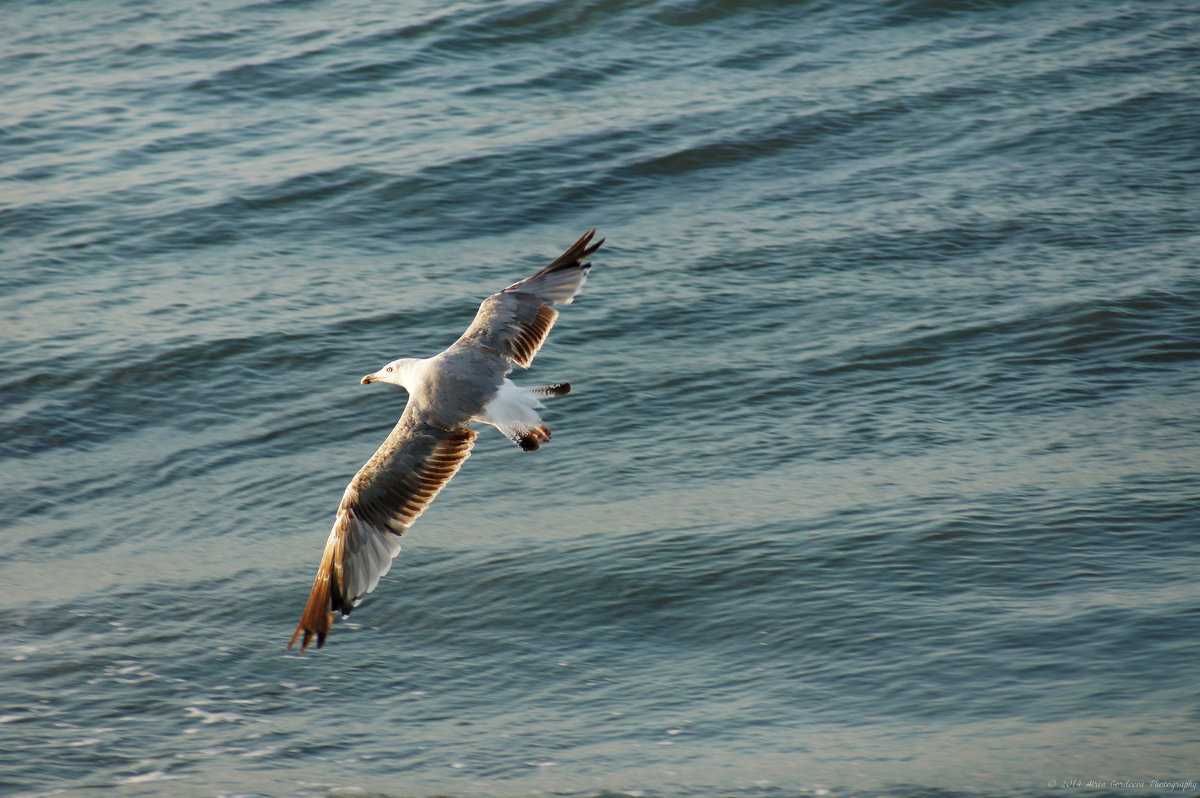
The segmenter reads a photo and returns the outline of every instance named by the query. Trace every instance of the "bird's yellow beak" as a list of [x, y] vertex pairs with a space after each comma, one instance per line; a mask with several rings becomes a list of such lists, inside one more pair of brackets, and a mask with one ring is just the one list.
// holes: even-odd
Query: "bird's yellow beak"
[[361, 379], [361, 384], [367, 384], [379, 381], [375, 374], [368, 374]]

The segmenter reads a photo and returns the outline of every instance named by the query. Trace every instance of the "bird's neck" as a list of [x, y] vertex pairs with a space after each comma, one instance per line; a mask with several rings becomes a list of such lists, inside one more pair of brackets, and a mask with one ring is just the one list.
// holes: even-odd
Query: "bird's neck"
[[407, 358], [397, 361], [397, 370], [394, 381], [412, 393], [422, 380], [427, 359], [413, 358]]

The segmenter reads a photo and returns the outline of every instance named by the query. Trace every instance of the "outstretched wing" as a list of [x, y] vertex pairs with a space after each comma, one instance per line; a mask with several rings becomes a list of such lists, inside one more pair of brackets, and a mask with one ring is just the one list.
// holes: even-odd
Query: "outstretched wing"
[[400, 550], [399, 536], [406, 531], [469, 457], [476, 433], [466, 428], [445, 430], [426, 423], [407, 409], [391, 433], [347, 487], [326, 545], [307, 604], [288, 648], [303, 634], [302, 653], [315, 635], [320, 649], [331, 627], [335, 610], [347, 616], [366, 594], [374, 589]]
[[592, 230], [585, 234], [561, 256], [547, 267], [491, 296], [483, 301], [472, 323], [452, 347], [475, 346], [493, 350], [513, 364], [528, 369], [558, 316], [558, 312], [552, 306], [570, 304], [583, 287], [591, 264], [586, 261], [605, 241], [590, 243], [596, 231]]

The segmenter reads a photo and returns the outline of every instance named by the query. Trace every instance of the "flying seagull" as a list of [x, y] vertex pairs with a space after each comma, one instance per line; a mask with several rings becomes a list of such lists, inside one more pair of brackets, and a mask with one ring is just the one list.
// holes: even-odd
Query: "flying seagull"
[[528, 369], [559, 314], [554, 306], [569, 305], [585, 283], [591, 264], [586, 261], [604, 242], [591, 243], [595, 231], [589, 231], [549, 266], [485, 299], [468, 329], [446, 350], [430, 358], [395, 360], [362, 379], [362, 383], [387, 382], [406, 388], [408, 401], [397, 425], [345, 489], [309, 598], [288, 649], [303, 635], [300, 652], [304, 652], [315, 635], [319, 649], [330, 631], [335, 610], [347, 616], [387, 573], [400, 550], [399, 539], [459, 469], [470, 454], [476, 434], [469, 426], [475, 420], [495, 427], [525, 451], [535, 450], [551, 436], [540, 417], [541, 399], [569, 394], [569, 382], [533, 388], [518, 387], [506, 377], [516, 365]]

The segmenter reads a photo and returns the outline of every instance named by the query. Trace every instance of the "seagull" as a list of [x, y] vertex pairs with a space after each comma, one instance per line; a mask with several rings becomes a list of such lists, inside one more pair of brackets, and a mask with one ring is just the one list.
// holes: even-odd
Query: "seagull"
[[469, 425], [476, 421], [493, 426], [525, 451], [533, 451], [550, 439], [550, 431], [540, 418], [541, 400], [570, 393], [568, 382], [529, 388], [516, 385], [507, 376], [515, 366], [528, 369], [559, 315], [554, 306], [570, 305], [585, 284], [591, 264], [586, 261], [605, 241], [591, 243], [596, 231], [591, 230], [545, 268], [483, 300], [471, 325], [449, 348], [429, 358], [399, 358], [361, 379], [362, 384], [382, 382], [404, 387], [409, 397], [399, 421], [372, 457], [360, 469], [345, 490], [305, 608], [288, 649], [302, 636], [302, 654], [315, 636], [318, 650], [324, 645], [336, 611], [347, 617], [388, 571], [401, 548], [398, 541], [469, 457], [477, 433]]

